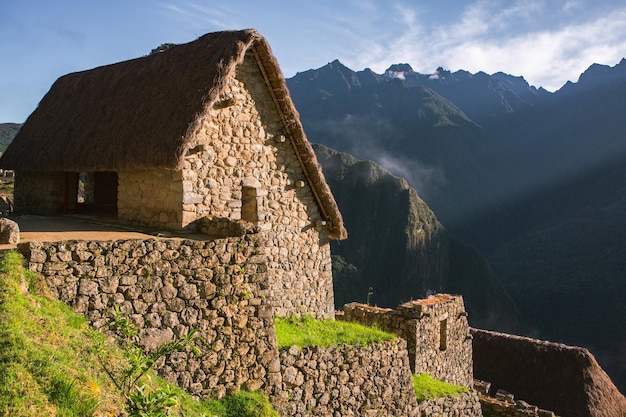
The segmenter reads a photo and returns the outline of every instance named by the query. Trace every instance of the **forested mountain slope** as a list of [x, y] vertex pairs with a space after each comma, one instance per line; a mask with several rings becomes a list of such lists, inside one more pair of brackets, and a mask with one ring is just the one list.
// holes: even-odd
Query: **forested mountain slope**
[[392, 65], [383, 75], [367, 70], [355, 72], [335, 61], [321, 68], [297, 74], [287, 82], [310, 140], [377, 162], [395, 174], [405, 177], [436, 215], [449, 233], [476, 248], [489, 262], [531, 326], [530, 335], [590, 347], [621, 389], [626, 390], [626, 363], [621, 359], [626, 343], [620, 324], [626, 317], [623, 246], [626, 236], [624, 221], [626, 194], [626, 172], [622, 167], [626, 161], [626, 60], [613, 67], [594, 64], [575, 82], [569, 83], [554, 94], [528, 85], [524, 79], [501, 73], [491, 74], [447, 71], [440, 68], [432, 74], [417, 74], [407, 64]]

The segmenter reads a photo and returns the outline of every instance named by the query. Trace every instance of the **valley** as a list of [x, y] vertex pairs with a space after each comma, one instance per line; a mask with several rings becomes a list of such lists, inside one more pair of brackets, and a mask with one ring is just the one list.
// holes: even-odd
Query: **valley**
[[434, 74], [418, 74], [405, 64], [392, 66], [382, 75], [369, 70], [353, 71], [336, 60], [318, 69], [301, 72], [287, 82], [310, 140], [366, 160], [376, 161], [396, 175], [406, 178], [449, 233], [480, 253], [517, 306], [527, 326], [520, 333], [551, 340], [584, 346], [591, 349], [622, 391], [626, 389], [625, 339], [622, 323], [626, 317], [623, 244], [626, 234], [622, 219], [626, 208], [626, 175], [624, 171], [626, 119], [626, 60], [613, 67], [594, 64], [575, 81], [553, 93], [530, 86], [523, 78], [499, 73], [493, 74], [446, 71], [440, 67]]

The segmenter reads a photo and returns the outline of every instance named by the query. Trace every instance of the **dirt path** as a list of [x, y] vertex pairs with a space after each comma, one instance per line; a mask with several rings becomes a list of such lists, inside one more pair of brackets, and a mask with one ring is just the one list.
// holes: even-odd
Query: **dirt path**
[[[119, 225], [107, 224], [91, 219], [70, 218], [62, 217], [20, 216], [11, 218], [18, 223], [20, 228], [20, 242], [35, 241], [46, 242], [68, 240], [111, 240], [134, 239], [145, 239], [154, 238], [158, 235], [170, 237], [175, 237], [205, 240], [206, 236], [189, 234], [174, 236], [170, 233], [160, 234], [156, 231], [141, 231], [128, 229]], [[5, 244], [0, 246], [0, 250], [16, 248], [17, 244]]]

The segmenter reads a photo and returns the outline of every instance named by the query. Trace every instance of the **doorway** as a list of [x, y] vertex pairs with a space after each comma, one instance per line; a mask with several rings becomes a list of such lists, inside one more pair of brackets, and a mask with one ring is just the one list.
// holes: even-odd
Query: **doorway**
[[74, 176], [76, 183], [75, 189], [76, 191], [75, 197], [76, 211], [80, 213], [93, 213], [99, 215], [110, 217], [117, 217], [117, 202], [118, 176], [116, 172], [106, 171], [100, 171], [98, 172], [81, 172]]

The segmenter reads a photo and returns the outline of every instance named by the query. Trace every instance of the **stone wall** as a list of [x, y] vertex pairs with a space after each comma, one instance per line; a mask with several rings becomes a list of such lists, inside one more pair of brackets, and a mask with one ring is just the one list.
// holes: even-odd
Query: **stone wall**
[[140, 329], [141, 343], [147, 350], [195, 328], [206, 342], [201, 348], [201, 357], [185, 352], [170, 354], [158, 371], [164, 376], [194, 394], [222, 396], [228, 391], [244, 387], [255, 390], [278, 378], [280, 369], [273, 325], [273, 310], [267, 303], [266, 257], [258, 253], [258, 236], [248, 235], [241, 238], [222, 239], [208, 242], [170, 239], [165, 240], [79, 241], [48, 243], [29, 242], [19, 245], [19, 250], [25, 255], [30, 269], [43, 274], [52, 292], [79, 313], [86, 315], [92, 325], [98, 329], [108, 323], [108, 317], [116, 304]]
[[570, 346], [523, 337], [471, 328], [473, 339], [474, 373], [477, 379], [492, 383], [492, 391], [503, 390], [513, 393], [516, 397], [562, 416], [573, 417], [623, 417], [626, 409], [626, 398], [620, 393], [589, 351], [583, 348]]
[[260, 231], [266, 233], [268, 244], [265, 248], [270, 274], [270, 297], [278, 315], [306, 313], [319, 317], [331, 318], [334, 314], [334, 300], [328, 231], [318, 210], [318, 205], [290, 139], [286, 134], [283, 122], [251, 51], [238, 66], [234, 77], [228, 78], [222, 101], [206, 111], [195, 133], [196, 146], [185, 159], [183, 171], [182, 227], [191, 227], [203, 218], [226, 219], [253, 223]]
[[52, 293], [79, 313], [84, 314], [95, 328], [103, 328], [109, 321], [115, 305], [140, 328], [140, 342], [145, 349], [151, 349], [195, 328], [205, 341], [199, 358], [188, 352], [178, 352], [167, 356], [157, 371], [195, 395], [223, 397], [227, 392], [243, 388], [266, 391], [283, 416], [397, 416], [474, 416], [475, 405], [467, 395], [426, 401], [418, 405], [414, 395], [405, 341], [401, 339], [364, 346], [355, 346], [292, 348], [278, 354], [273, 324], [273, 310], [268, 303], [269, 292], [267, 258], [260, 249], [263, 245], [262, 234], [247, 234], [243, 236], [205, 241], [166, 239], [107, 241], [66, 241], [50, 243], [27, 242], [17, 246], [27, 259], [29, 269], [43, 274]]
[[430, 399], [423, 401], [419, 404], [420, 417], [438, 417], [442, 416], [453, 417], [483, 417], [483, 411], [476, 392], [472, 391], [461, 394], [440, 398]]
[[478, 394], [481, 407], [487, 417], [556, 417], [552, 411], [541, 409], [538, 406], [530, 404], [523, 400], [515, 399], [515, 395], [503, 390], [496, 390], [494, 394], [491, 389], [491, 383], [484, 381], [474, 379], [474, 386], [475, 390]]
[[14, 189], [14, 204], [20, 214], [31, 214], [48, 215], [60, 213], [64, 211], [65, 203], [65, 187], [66, 177], [65, 173], [59, 172], [52, 173], [28, 172], [21, 171], [16, 175]]
[[178, 171], [153, 169], [155, 170], [131, 171], [118, 171], [118, 215], [119, 219], [133, 224], [154, 227], [159, 227], [171, 230], [180, 230], [182, 226], [182, 214], [183, 194], [182, 173]]
[[344, 305], [344, 319], [378, 327], [398, 335], [407, 341], [411, 368], [414, 373], [426, 373], [435, 378], [452, 384], [473, 387], [472, 346], [470, 333], [462, 297], [441, 294], [424, 299], [408, 302], [398, 306], [397, 310], [385, 309], [355, 303]]
[[405, 341], [400, 338], [392, 341], [373, 344], [365, 346], [311, 347], [300, 349], [295, 346], [280, 353], [282, 381], [270, 394], [273, 402], [282, 415], [291, 417], [320, 416], [420, 416], [413, 388]]

